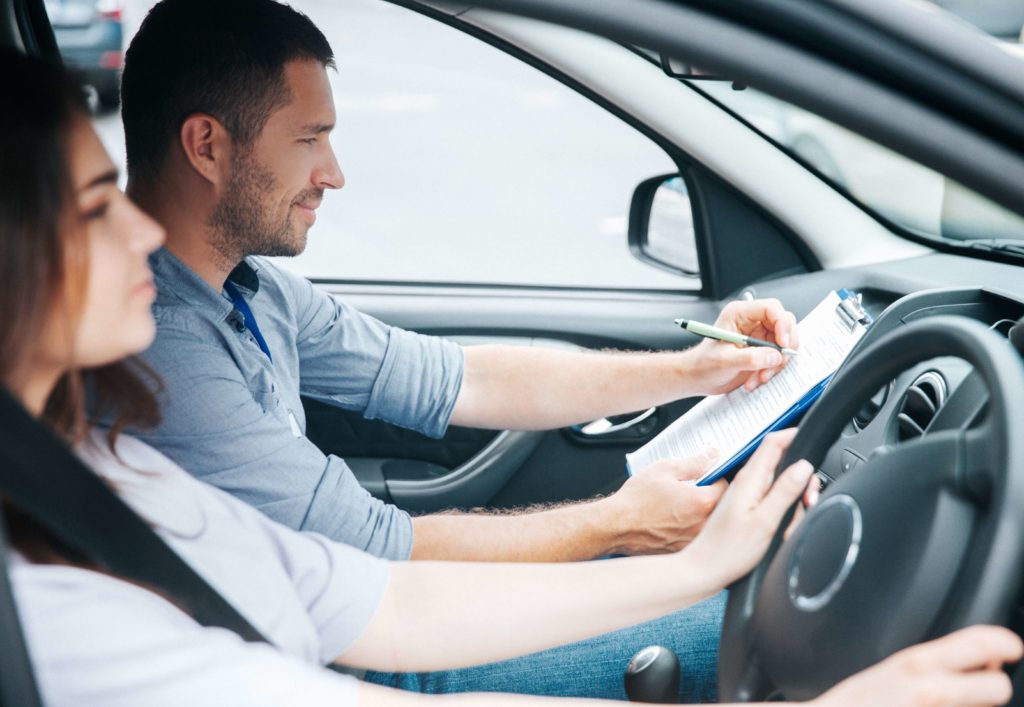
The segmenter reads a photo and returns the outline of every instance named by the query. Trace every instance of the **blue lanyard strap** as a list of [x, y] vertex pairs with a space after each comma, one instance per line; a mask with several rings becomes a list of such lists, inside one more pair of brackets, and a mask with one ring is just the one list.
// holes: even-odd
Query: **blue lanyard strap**
[[237, 310], [241, 312], [246, 326], [255, 338], [260, 348], [272, 363], [272, 357], [268, 346], [259, 328], [255, 318], [247, 302], [232, 281], [225, 281], [224, 285], [224, 289], [228, 294]]

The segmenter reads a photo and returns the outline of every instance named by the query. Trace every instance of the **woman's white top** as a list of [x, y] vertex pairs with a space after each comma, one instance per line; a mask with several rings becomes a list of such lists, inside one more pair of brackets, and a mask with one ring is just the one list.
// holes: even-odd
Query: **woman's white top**
[[296, 532], [274, 522], [229, 495], [194, 479], [162, 454], [134, 438], [119, 437], [116, 457], [97, 433], [77, 452], [170, 546], [275, 645], [246, 643], [228, 630], [203, 627], [159, 594], [104, 574], [68, 566], [31, 564], [14, 552], [10, 569], [15, 598], [40, 688], [47, 705], [175, 706], [228, 705], [329, 705], [339, 707], [355, 704], [356, 681], [320, 667], [343, 653], [361, 634], [377, 610], [389, 577], [389, 563], [313, 533]]

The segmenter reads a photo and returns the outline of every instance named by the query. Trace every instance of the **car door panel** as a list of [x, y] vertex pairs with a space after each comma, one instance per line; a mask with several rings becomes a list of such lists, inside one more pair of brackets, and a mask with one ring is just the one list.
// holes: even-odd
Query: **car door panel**
[[[622, 427], [607, 434], [586, 434], [581, 426], [545, 432], [492, 432], [452, 426], [442, 440], [435, 440], [314, 401], [306, 401], [310, 437], [322, 448], [345, 458], [365, 486], [378, 496], [416, 513], [448, 508], [505, 507], [580, 499], [614, 491], [625, 479], [625, 454], [649, 440], [693, 403], [691, 399], [660, 407], [634, 424], [629, 424], [647, 411], [612, 418], [608, 423]], [[459, 294], [453, 287], [379, 288], [360, 285], [353, 293], [332, 285], [331, 290], [363, 310], [390, 323], [424, 333], [449, 337], [465, 345], [490, 343], [626, 350], [669, 350], [693, 345], [698, 340], [671, 323], [676, 316], [714, 320], [719, 305], [687, 295], [664, 293], [538, 293], [489, 290], [485, 297], [470, 289]]]
[[[342, 411], [320, 402], [308, 400], [306, 404], [310, 436], [322, 449], [344, 457], [363, 486], [380, 498], [413, 512], [429, 512], [449, 508], [470, 508], [488, 504], [534, 453], [546, 433], [533, 431], [485, 431], [453, 426], [441, 441], [433, 441], [420, 434], [375, 421], [365, 421], [358, 414]], [[649, 437], [657, 418], [653, 410], [635, 425], [629, 420], [615, 424], [616, 429], [593, 432], [576, 431], [571, 434], [579, 440], [594, 439], [601, 445], [643, 442]], [[455, 335], [448, 337], [463, 346], [494, 344], [580, 349], [578, 345], [557, 339], [510, 336]], [[384, 452], [388, 456], [372, 456]]]
[[[578, 499], [612, 491], [625, 480], [624, 456], [662, 430], [695, 402], [694, 398], [659, 407], [639, 435], [588, 438], [573, 428], [524, 435], [510, 440], [499, 432], [454, 427], [439, 441], [317, 403], [309, 403], [310, 436], [322, 447], [349, 459], [381, 496], [417, 512], [481, 506], [504, 507]], [[334, 284], [327, 289], [366, 312], [393, 324], [430, 334], [450, 336], [468, 345], [486, 342], [632, 350], [669, 350], [693, 345], [697, 339], [673, 326], [672, 319], [679, 316], [712, 321], [726, 301], [708, 301], [689, 294], [594, 291], [589, 293], [486, 288], [372, 286], [365, 284], [350, 287]], [[831, 289], [845, 287], [861, 291], [868, 309], [876, 315], [901, 296], [924, 289], [986, 283], [989, 287], [1024, 294], [1016, 266], [973, 260], [939, 253], [880, 265], [807, 273], [751, 284], [746, 288], [758, 297], [776, 297], [801, 318]]]

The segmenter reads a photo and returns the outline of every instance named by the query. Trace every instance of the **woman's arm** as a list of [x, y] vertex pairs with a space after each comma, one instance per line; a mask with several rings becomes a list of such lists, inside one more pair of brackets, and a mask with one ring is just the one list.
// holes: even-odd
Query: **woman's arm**
[[580, 563], [525, 564], [413, 562], [394, 565], [390, 582], [378, 611], [359, 639], [339, 660], [347, 665], [399, 672], [438, 670], [485, 664], [596, 635], [665, 615], [712, 595], [751, 569], [762, 556], [785, 511], [806, 489], [812, 468], [805, 461], [793, 465], [772, 485], [773, 473], [793, 433], [789, 431], [770, 436], [738, 475], [697, 539], [684, 551], [672, 555]]

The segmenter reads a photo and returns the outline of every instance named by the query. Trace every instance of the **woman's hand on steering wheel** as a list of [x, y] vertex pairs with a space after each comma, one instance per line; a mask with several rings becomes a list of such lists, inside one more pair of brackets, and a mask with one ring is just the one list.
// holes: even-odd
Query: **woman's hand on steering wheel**
[[1008, 629], [991, 626], [974, 626], [957, 631], [935, 640], [910, 647], [894, 654], [887, 659], [843, 681], [817, 699], [814, 703], [821, 707], [837, 707], [847, 705], [900, 706], [927, 705], [931, 707], [969, 705], [1004, 705], [1011, 697], [1011, 681], [1002, 668], [1004, 664], [1018, 662], [1024, 649], [1021, 639]]
[[805, 461], [799, 461], [790, 466], [773, 482], [774, 472], [797, 430], [792, 429], [768, 435], [748, 462], [738, 473], [699, 535], [684, 552], [702, 568], [717, 578], [723, 588], [746, 574], [761, 560], [786, 512], [808, 489], [812, 480], [813, 466]]

